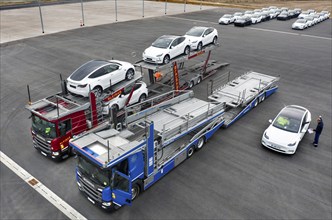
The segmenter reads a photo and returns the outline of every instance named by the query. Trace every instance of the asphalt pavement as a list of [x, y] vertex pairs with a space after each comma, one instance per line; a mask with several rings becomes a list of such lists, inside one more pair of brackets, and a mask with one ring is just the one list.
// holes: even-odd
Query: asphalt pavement
[[[222, 14], [235, 11], [231, 9], [212, 9], [176, 15], [150, 18], [82, 28], [1, 44], [1, 150], [84, 216], [89, 219], [331, 219], [332, 208], [332, 198], [331, 109], [331, 59], [331, 20], [327, 20], [312, 28], [302, 31], [295, 31], [290, 28], [293, 21], [280, 21], [274, 20], [244, 28], [218, 25], [217, 20]], [[233, 76], [252, 70], [281, 77], [278, 92], [267, 99], [256, 108], [227, 129], [222, 129], [198, 152], [138, 197], [130, 207], [124, 207], [114, 213], [107, 213], [91, 204], [78, 190], [75, 180], [75, 158], [70, 158], [60, 163], [52, 161], [34, 150], [31, 138], [29, 112], [23, 108], [28, 100], [26, 85], [30, 85], [32, 99], [37, 100], [60, 90], [59, 73], [65, 78], [80, 65], [91, 59], [108, 59], [112, 58], [134, 62], [140, 60], [142, 51], [162, 34], [183, 34], [194, 25], [212, 26], [218, 29], [221, 46], [211, 53], [213, 59], [230, 63], [230, 66], [219, 71], [214, 77], [231, 71]], [[264, 129], [269, 125], [268, 120], [272, 118], [286, 105], [292, 104], [301, 105], [311, 110], [313, 118], [312, 128], [316, 125], [315, 118], [322, 114], [325, 125], [318, 148], [312, 147], [313, 135], [307, 134], [302, 141], [295, 155], [290, 156], [277, 153], [262, 147], [260, 142]], [[23, 181], [17, 177], [2, 164], [0, 168], [1, 202], [1, 219], [46, 219], [60, 219], [67, 218]], [[193, 89], [197, 97], [206, 99], [206, 80]]]

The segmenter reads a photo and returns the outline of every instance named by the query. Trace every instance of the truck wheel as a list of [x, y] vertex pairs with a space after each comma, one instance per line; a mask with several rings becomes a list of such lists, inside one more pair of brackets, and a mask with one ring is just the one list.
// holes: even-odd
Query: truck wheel
[[93, 91], [94, 91], [96, 96], [99, 97], [100, 97], [103, 91], [103, 90], [101, 86], [98, 86], [94, 87]]
[[126, 73], [126, 80], [130, 80], [133, 79], [135, 73], [133, 69], [129, 69]]
[[256, 98], [254, 105], [254, 107], [257, 107], [258, 103], [258, 98]]
[[192, 88], [194, 86], [194, 82], [192, 81], [190, 81], [189, 86], [189, 88]]
[[203, 148], [205, 141], [204, 137], [201, 137], [198, 141], [197, 148], [195, 149], [199, 150]]
[[190, 149], [187, 150], [187, 158], [190, 158], [194, 153], [194, 147], [192, 146], [188, 148]]
[[265, 95], [266, 97], [265, 93], [261, 96], [260, 101], [261, 102], [263, 102], [265, 99]]
[[132, 200], [134, 200], [139, 196], [140, 192], [140, 187], [137, 183], [135, 184], [134, 184], [131, 191], [132, 191]]

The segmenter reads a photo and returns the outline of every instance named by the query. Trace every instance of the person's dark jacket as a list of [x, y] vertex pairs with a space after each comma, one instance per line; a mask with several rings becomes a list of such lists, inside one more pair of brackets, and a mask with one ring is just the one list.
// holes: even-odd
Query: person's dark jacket
[[319, 123], [318, 123], [316, 128], [315, 131], [316, 133], [321, 134], [321, 133], [323, 129], [324, 123], [323, 125], [323, 120], [321, 119]]

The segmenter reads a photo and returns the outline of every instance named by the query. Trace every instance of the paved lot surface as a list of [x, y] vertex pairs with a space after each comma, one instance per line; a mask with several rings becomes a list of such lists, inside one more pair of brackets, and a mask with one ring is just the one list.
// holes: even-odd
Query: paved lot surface
[[[331, 20], [326, 21], [310, 29], [303, 31], [294, 31], [289, 28], [293, 21], [271, 21], [246, 28], [237, 28], [233, 26], [220, 26], [215, 22], [222, 14], [232, 10], [216, 9], [167, 17], [152, 18], [78, 29], [1, 45], [1, 150], [87, 218], [94, 219], [331, 219], [332, 194], [331, 171], [332, 167], [331, 136]], [[213, 58], [232, 64], [217, 74], [222, 74], [231, 71], [237, 74], [249, 70], [281, 76], [279, 91], [264, 102], [260, 106], [227, 129], [221, 130], [207, 143], [203, 149], [145, 192], [134, 202], [132, 207], [124, 207], [114, 213], [107, 213], [92, 205], [79, 191], [76, 186], [74, 172], [76, 161], [73, 157], [61, 163], [54, 162], [42, 156], [33, 149], [29, 130], [30, 126], [29, 113], [23, 108], [27, 101], [26, 84], [31, 85], [31, 92], [34, 100], [60, 90], [59, 77], [60, 72], [65, 78], [77, 67], [88, 60], [98, 58], [113, 58], [134, 62], [140, 59], [140, 54], [155, 39], [163, 34], [175, 33], [182, 34], [194, 25], [210, 25], [217, 28], [221, 37], [221, 46], [213, 54]], [[323, 115], [325, 126], [318, 149], [312, 146], [313, 135], [306, 135], [295, 156], [285, 156], [260, 147], [261, 134], [268, 125], [268, 120], [276, 115], [283, 106], [295, 104], [307, 107], [314, 117]], [[62, 219], [66, 217], [1, 164], [1, 219], [14, 218], [51, 219]], [[194, 89], [198, 97], [205, 98], [206, 88], [206, 80]]]

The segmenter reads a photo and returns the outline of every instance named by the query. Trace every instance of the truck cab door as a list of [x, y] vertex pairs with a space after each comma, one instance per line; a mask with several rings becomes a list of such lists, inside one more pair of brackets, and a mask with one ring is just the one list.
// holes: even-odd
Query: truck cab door
[[112, 188], [113, 194], [112, 196], [114, 203], [121, 205], [130, 205], [131, 207], [132, 199], [132, 189], [131, 191], [132, 186], [131, 182], [130, 177], [118, 171], [114, 171], [113, 174], [113, 190]]

